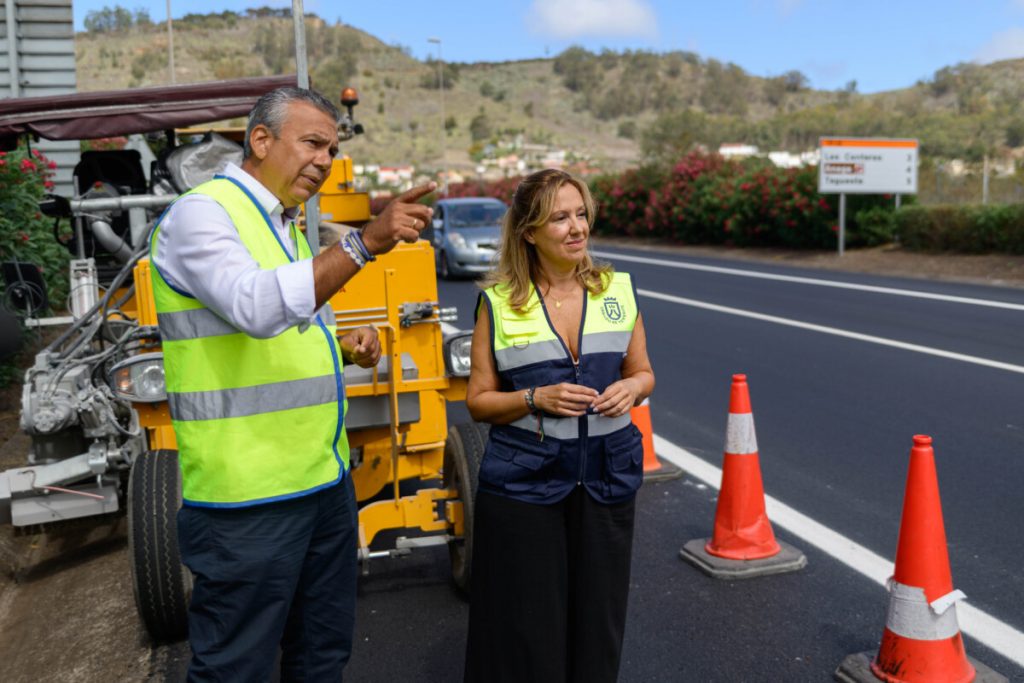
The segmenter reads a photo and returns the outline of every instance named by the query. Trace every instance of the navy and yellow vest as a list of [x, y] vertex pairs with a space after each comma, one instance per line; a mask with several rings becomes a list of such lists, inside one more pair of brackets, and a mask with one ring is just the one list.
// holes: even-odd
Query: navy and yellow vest
[[[243, 333], [189, 294], [172, 288], [155, 267], [150, 270], [163, 349], [169, 409], [179, 448], [184, 504], [208, 507], [242, 507], [302, 496], [341, 482], [349, 465], [349, 450], [343, 422], [346, 408], [341, 354], [331, 313], [303, 333], [295, 325], [273, 338], [257, 339]], [[261, 205], [238, 181], [219, 176], [191, 191], [211, 197], [227, 211], [244, 245], [262, 269], [272, 269], [293, 261]], [[304, 238], [297, 236], [298, 259], [313, 257]], [[151, 242], [151, 257], [156, 255], [159, 220]]]
[[[480, 490], [531, 503], [555, 503], [566, 496], [579, 484], [598, 502], [613, 503], [629, 500], [643, 481], [641, 435], [631, 421], [629, 413], [613, 419], [592, 412], [577, 418], [543, 414], [543, 438], [535, 415], [531, 414], [505, 425], [492, 425], [480, 471]], [[492, 351], [503, 391], [518, 391], [565, 382], [591, 387], [599, 392], [621, 378], [621, 367], [638, 314], [637, 301], [629, 274], [615, 272], [603, 294], [587, 294], [581, 320], [577, 364], [552, 325], [543, 302], [534, 285], [523, 315], [510, 307], [508, 286], [498, 284], [481, 293], [481, 300], [487, 304], [491, 322]]]

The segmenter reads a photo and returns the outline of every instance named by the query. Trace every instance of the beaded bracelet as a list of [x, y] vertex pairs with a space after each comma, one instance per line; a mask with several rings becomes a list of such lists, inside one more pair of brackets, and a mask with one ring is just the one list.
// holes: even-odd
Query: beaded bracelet
[[362, 230], [357, 230], [349, 233], [354, 243], [358, 248], [362, 254], [366, 262], [371, 262], [376, 260], [376, 256], [370, 253], [363, 239]]
[[354, 245], [351, 237], [353, 233], [349, 233], [342, 237], [338, 244], [345, 254], [361, 269], [366, 265], [367, 261], [357, 246]]

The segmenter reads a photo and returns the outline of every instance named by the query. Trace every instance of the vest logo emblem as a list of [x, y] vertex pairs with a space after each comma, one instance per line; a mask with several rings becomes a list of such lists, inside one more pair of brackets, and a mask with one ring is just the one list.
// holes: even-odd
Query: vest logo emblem
[[608, 322], [615, 323], [623, 322], [624, 317], [624, 313], [621, 306], [615, 297], [606, 297], [603, 301], [603, 305], [601, 310], [604, 317]]

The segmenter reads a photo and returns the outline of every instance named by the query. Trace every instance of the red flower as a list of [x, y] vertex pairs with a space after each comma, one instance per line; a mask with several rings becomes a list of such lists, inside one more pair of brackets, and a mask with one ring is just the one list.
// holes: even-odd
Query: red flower
[[832, 225], [830, 228], [831, 231], [837, 233], [839, 229], [839, 226], [837, 225]]
[[26, 158], [21, 160], [20, 166], [20, 170], [24, 172], [31, 171], [36, 171], [37, 167], [35, 163], [29, 159]]
[[23, 232], [19, 232], [19, 236], [22, 241], [24, 242], [28, 242], [30, 238], [28, 234], [22, 231]]
[[38, 149], [33, 149], [31, 153], [35, 158], [39, 158], [42, 156], [41, 155]]
[[45, 181], [44, 182], [44, 187], [45, 189], [50, 190], [54, 189], [55, 185], [54, 181], [47, 180]]
[[7, 165], [7, 161], [4, 159], [0, 159], [0, 167], [3, 167]]
[[48, 161], [47, 164], [47, 168], [51, 170], [56, 170], [57, 166], [56, 162], [52, 161]]

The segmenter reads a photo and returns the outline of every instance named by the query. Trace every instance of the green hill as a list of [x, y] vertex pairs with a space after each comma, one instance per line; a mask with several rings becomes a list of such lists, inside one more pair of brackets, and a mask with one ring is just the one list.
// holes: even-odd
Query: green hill
[[[773, 78], [754, 77], [738, 67], [686, 52], [593, 52], [572, 47], [554, 58], [495, 63], [445, 64], [446, 160], [455, 167], [472, 167], [471, 154], [489, 142], [521, 133], [526, 141], [563, 147], [609, 170], [633, 164], [644, 158], [668, 160], [695, 143], [715, 148], [722, 142], [747, 142], [765, 149], [803, 150], [815, 146], [819, 136], [833, 134], [918, 137], [925, 155], [974, 159], [1024, 145], [1024, 116], [1017, 105], [1024, 94], [1024, 59], [983, 66], [959, 65], [939, 70], [932, 79], [901, 90], [869, 95], [857, 94], [855, 82], [840, 91], [813, 90], [796, 70]], [[355, 113], [368, 132], [345, 147], [353, 157], [365, 162], [439, 164], [441, 120], [436, 63], [414, 60], [405, 47], [389, 45], [352, 26], [328, 23], [312, 15], [306, 19], [309, 60], [314, 86], [330, 95], [349, 85], [357, 87], [362, 101]], [[285, 10], [264, 9], [188, 16], [174, 22], [176, 81], [183, 82], [283, 73], [294, 70], [292, 27]], [[78, 82], [80, 91], [168, 84], [166, 28], [122, 10], [129, 21], [92, 12], [91, 29], [76, 36]]]

